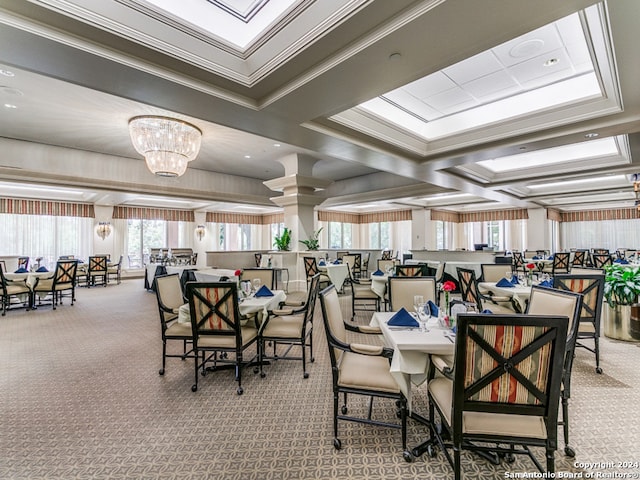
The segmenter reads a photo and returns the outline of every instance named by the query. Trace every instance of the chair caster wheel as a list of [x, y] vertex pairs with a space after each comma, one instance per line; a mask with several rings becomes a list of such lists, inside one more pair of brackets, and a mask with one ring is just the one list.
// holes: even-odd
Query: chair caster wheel
[[596, 369], [596, 373], [600, 374], [604, 373], [603, 372], [602, 368], [598, 367]]
[[237, 393], [238, 395], [242, 395], [243, 393], [243, 389], [242, 387], [238, 387], [237, 389]]
[[309, 377], [309, 375], [306, 371], [303, 375], [303, 376], [304, 379], [308, 379]]
[[197, 385], [192, 385], [191, 390], [193, 391], [191, 392], [196, 392], [197, 390]]
[[340, 450], [341, 448], [341, 442], [338, 438], [334, 438], [334, 442], [333, 443], [334, 447], [336, 450]]
[[344, 415], [346, 415], [348, 411], [348, 409], [346, 405], [343, 405], [341, 409], [341, 413]]
[[575, 457], [575, 451], [572, 447], [568, 446], [565, 446], [564, 451], [566, 456], [573, 458]]
[[310, 361], [312, 363], [316, 362], [315, 361], [315, 358], [311, 358]]
[[257, 374], [259, 372], [259, 368], [258, 367], [254, 367], [253, 372], [255, 374]]
[[403, 457], [406, 462], [408, 463], [412, 463], [414, 459], [413, 455], [412, 454], [409, 450], [405, 450], [403, 453]]
[[261, 378], [265, 378], [266, 376], [267, 375], [263, 372], [261, 372], [260, 375]]
[[158, 375], [162, 375], [160, 376], [164, 375], [164, 371], [165, 373], [164, 369], [160, 369], [158, 373], [160, 374]]
[[508, 463], [514, 463], [516, 459], [515, 460], [515, 455], [512, 453], [506, 453], [504, 456], [504, 460]]

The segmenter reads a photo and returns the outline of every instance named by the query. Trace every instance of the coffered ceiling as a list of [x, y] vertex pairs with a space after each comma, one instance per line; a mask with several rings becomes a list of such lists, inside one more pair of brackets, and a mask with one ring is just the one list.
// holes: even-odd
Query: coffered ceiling
[[[638, 172], [640, 114], [639, 67], [634, 50], [640, 39], [640, 2], [629, 0], [598, 2], [591, 0], [480, 0], [354, 0], [246, 1], [191, 0], [0, 0], [0, 179], [1, 195], [89, 201], [104, 205], [127, 204], [215, 210], [265, 212], [278, 211], [271, 198], [279, 196], [261, 183], [285, 175], [282, 159], [295, 154], [314, 159], [313, 176], [332, 183], [317, 194], [322, 202], [318, 208], [359, 212], [377, 209], [440, 208], [461, 211], [522, 207], [550, 207], [567, 210], [632, 206], [635, 198], [626, 175]], [[129, 142], [128, 119], [142, 114], [169, 115], [189, 121], [204, 131], [201, 151], [184, 176], [171, 181], [155, 178]]]

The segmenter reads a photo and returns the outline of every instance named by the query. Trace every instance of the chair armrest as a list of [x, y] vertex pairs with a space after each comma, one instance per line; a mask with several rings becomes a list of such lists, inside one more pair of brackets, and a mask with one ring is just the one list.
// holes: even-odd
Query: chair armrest
[[280, 316], [291, 315], [295, 312], [293, 308], [277, 308], [279, 309], [274, 309], [269, 312], [269, 313], [274, 315], [275, 316]]
[[359, 327], [358, 325], [358, 330], [360, 333], [367, 334], [380, 334], [382, 333], [380, 328], [376, 326], [360, 325]]
[[437, 370], [441, 372], [444, 376], [448, 378], [453, 379], [454, 367], [447, 362], [444, 358], [438, 355], [431, 355], [431, 361]]
[[284, 303], [284, 305], [294, 307], [300, 307], [304, 306], [305, 302], [304, 301], [300, 301], [286, 300]]
[[353, 352], [365, 355], [378, 356], [382, 355], [385, 347], [379, 346], [362, 344], [354, 343], [350, 343], [350, 347]]
[[353, 282], [358, 284], [367, 285], [371, 284], [372, 283], [371, 279], [353, 279]]
[[24, 279], [6, 279], [7, 286], [8, 285], [12, 285], [27, 286], [27, 280], [26, 278]]

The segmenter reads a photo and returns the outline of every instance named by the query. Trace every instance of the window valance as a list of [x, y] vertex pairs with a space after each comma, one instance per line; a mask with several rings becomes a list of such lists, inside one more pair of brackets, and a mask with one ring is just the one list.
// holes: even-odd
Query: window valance
[[431, 221], [443, 221], [453, 223], [460, 223], [460, 214], [456, 212], [449, 211], [443, 210], [435, 210], [431, 209]]
[[489, 221], [516, 220], [525, 220], [529, 218], [527, 209], [511, 209], [507, 210], [496, 210], [460, 213], [460, 223], [483, 222]]
[[152, 220], [178, 221], [189, 222], [195, 222], [194, 212], [186, 210], [163, 209], [142, 207], [135, 207], [115, 206], [113, 212], [113, 219], [129, 219]]
[[318, 220], [326, 222], [334, 222], [358, 224], [362, 224], [384, 222], [393, 222], [410, 220], [412, 219], [411, 210], [397, 210], [395, 211], [387, 211], [371, 213], [357, 214], [344, 212], [322, 211], [318, 211]]
[[547, 219], [550, 220], [560, 222], [562, 221], [562, 215], [560, 211], [553, 209], [547, 209]]
[[277, 214], [261, 215], [237, 213], [219, 212], [207, 212], [206, 217], [206, 222], [236, 224], [259, 225], [266, 225], [274, 223], [281, 223], [284, 219], [284, 214]]
[[35, 215], [62, 216], [95, 218], [94, 206], [91, 204], [64, 202], [22, 199], [4, 198], [0, 198], [0, 213], [14, 214]]
[[561, 222], [597, 221], [612, 220], [622, 220], [637, 219], [639, 218], [638, 211], [634, 208], [621, 208], [617, 209], [611, 209], [595, 210], [581, 211], [561, 212]]

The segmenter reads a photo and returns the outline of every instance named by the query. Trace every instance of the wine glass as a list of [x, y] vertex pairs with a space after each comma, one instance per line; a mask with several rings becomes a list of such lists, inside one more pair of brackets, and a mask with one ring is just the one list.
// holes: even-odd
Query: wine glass
[[254, 292], [256, 292], [260, 289], [261, 285], [261, 280], [258, 278], [254, 278], [252, 281]]
[[509, 271], [506, 271], [505, 278], [510, 281], [512, 281], [513, 272], [511, 270], [507, 270]]

